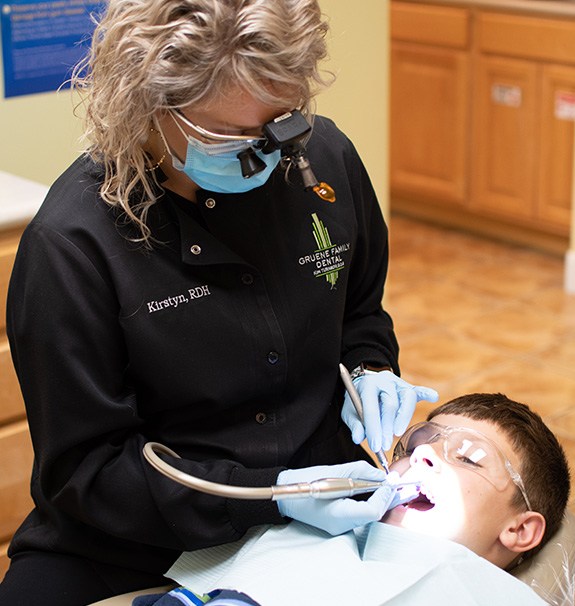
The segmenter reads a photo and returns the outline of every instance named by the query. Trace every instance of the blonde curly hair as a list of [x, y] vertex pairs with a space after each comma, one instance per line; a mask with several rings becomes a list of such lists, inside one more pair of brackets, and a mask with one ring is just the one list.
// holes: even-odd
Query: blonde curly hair
[[[95, 29], [90, 53], [74, 70], [72, 86], [81, 93], [85, 116], [85, 137], [88, 142], [87, 153], [104, 167], [104, 179], [99, 192], [108, 205], [122, 208], [127, 217], [138, 226], [142, 241], [148, 242], [150, 231], [146, 224], [147, 211], [156, 202], [158, 189], [143, 146], [147, 140], [153, 115], [159, 111], [208, 103], [229, 89], [231, 83], [239, 84], [264, 103], [307, 108], [315, 94], [328, 83], [330, 77], [319, 72], [318, 64], [327, 54], [325, 40], [328, 27], [316, 0], [109, 0], [107, 9]], [[277, 91], [285, 91], [286, 99], [278, 99]]]

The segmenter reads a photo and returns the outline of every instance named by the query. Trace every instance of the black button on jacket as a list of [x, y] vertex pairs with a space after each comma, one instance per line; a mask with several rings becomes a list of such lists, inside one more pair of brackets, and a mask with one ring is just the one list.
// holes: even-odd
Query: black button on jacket
[[317, 118], [308, 150], [315, 175], [333, 187], [338, 200], [331, 204], [304, 190], [294, 170], [287, 181], [279, 168], [265, 185], [245, 194], [225, 195], [199, 190], [196, 205], [167, 192], [148, 214], [155, 245], [149, 251], [132, 240], [136, 230], [98, 197], [101, 168], [83, 156], [58, 179], [22, 238], [9, 289], [8, 330], [14, 362], [24, 395], [35, 452], [32, 487], [36, 507], [14, 537], [11, 553], [29, 549], [54, 550], [162, 574], [181, 552], [238, 539], [251, 525], [283, 522], [274, 502], [230, 500], [198, 493], [169, 480], [148, 465], [141, 452], [149, 440], [164, 443], [182, 456], [169, 462], [194, 475], [224, 484], [263, 486], [274, 484], [281, 469], [342, 462], [366, 457], [339, 418], [344, 392], [337, 375], [340, 360], [351, 368], [364, 361], [397, 367], [397, 346], [390, 317], [380, 308], [388, 261], [387, 232], [371, 185], [354, 147], [328, 120]]

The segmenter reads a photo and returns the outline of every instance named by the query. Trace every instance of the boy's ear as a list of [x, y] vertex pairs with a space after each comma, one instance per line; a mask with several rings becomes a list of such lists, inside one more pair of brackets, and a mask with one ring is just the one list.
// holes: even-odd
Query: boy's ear
[[527, 511], [513, 516], [500, 534], [501, 543], [509, 550], [516, 553], [520, 553], [528, 551], [539, 545], [543, 537], [546, 526], [545, 518], [539, 512]]

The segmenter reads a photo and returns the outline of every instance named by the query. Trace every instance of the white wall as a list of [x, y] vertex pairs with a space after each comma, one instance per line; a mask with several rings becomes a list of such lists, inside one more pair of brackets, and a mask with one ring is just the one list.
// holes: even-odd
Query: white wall
[[[37, 94], [0, 100], [0, 170], [49, 185], [71, 162], [77, 156], [80, 149], [79, 139], [81, 132], [81, 122], [73, 116], [73, 107], [72, 96], [68, 89], [60, 92]], [[2, 68], [0, 64], [0, 76]]]
[[320, 0], [321, 8], [330, 19], [331, 33], [329, 38], [330, 58], [325, 67], [337, 74], [337, 81], [318, 98], [318, 112], [327, 115], [336, 121], [338, 125], [354, 142], [365, 163], [385, 213], [389, 209], [388, 158], [388, 92], [389, 70], [389, 0]]

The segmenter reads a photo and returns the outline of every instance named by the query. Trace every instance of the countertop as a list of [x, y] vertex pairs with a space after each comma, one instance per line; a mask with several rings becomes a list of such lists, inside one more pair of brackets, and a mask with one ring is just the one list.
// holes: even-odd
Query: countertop
[[8, 173], [0, 171], [0, 229], [4, 229], [27, 224], [36, 213], [46, 195], [49, 188], [45, 185]]
[[500, 11], [520, 13], [553, 17], [558, 17], [575, 18], [575, 0], [401, 0], [401, 1], [419, 4], [430, 4], [452, 6], [458, 6], [470, 8], [479, 8]]

